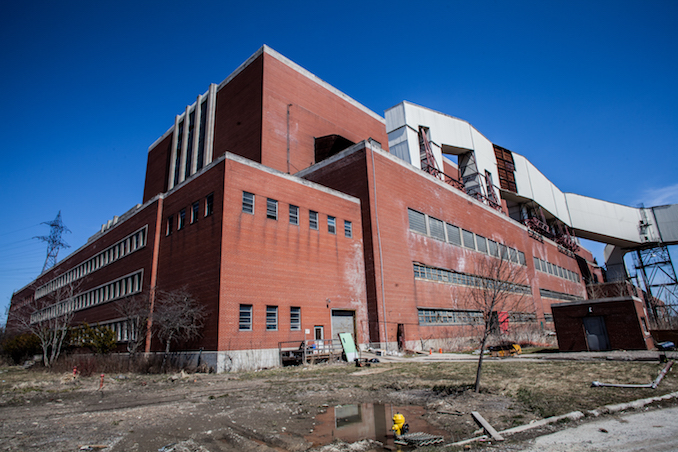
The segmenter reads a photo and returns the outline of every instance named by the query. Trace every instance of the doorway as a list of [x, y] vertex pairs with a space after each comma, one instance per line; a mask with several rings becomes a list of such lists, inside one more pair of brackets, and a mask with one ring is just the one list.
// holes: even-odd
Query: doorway
[[593, 351], [608, 350], [611, 348], [603, 316], [588, 316], [583, 318], [583, 324], [588, 350]]
[[345, 310], [333, 310], [331, 314], [332, 332], [332, 339], [339, 339], [339, 333], [350, 333], [353, 337], [356, 344], [358, 343], [358, 338], [356, 337], [355, 320], [355, 311]]
[[397, 340], [399, 352], [405, 350], [405, 337], [404, 324], [398, 324], [397, 327]]

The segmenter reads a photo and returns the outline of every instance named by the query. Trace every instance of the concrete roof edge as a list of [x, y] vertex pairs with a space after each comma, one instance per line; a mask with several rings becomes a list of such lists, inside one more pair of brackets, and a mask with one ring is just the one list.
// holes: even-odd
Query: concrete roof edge
[[319, 190], [331, 195], [339, 197], [348, 201], [360, 204], [360, 199], [337, 190], [332, 189], [317, 183], [302, 178], [296, 175], [288, 174], [266, 166], [238, 155], [226, 152], [223, 157], [224, 159], [234, 161], [270, 174], [279, 177]]
[[573, 306], [577, 305], [596, 304], [600, 304], [608, 302], [625, 301], [629, 300], [636, 301], [640, 302], [641, 301], [638, 297], [630, 296], [622, 296], [618, 297], [613, 297], [597, 299], [593, 299], [581, 300], [569, 302], [557, 303], [553, 303], [551, 306], [552, 308]]
[[262, 48], [265, 53], [275, 58], [292, 69], [331, 92], [357, 108], [368, 114], [385, 125], [385, 118], [376, 113], [349, 96], [323, 80], [309, 71], [273, 49], [265, 45]]

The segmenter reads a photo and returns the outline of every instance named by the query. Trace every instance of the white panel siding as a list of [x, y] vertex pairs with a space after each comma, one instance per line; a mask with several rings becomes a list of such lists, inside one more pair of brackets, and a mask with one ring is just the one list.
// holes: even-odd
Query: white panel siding
[[633, 244], [641, 243], [639, 231], [639, 223], [641, 219], [639, 209], [570, 193], [566, 194], [567, 203], [572, 220], [573, 227], [578, 231], [578, 235], [585, 237], [587, 232], [596, 235], [618, 239]]

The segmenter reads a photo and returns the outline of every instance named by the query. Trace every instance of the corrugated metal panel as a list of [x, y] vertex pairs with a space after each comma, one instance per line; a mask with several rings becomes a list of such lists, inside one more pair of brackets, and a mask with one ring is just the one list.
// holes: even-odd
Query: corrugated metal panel
[[678, 243], [678, 204], [663, 206], [653, 207], [652, 210], [655, 217], [661, 238], [663, 242], [668, 244], [673, 243]]
[[454, 226], [450, 224], [446, 224], [447, 230], [448, 239], [449, 243], [451, 243], [458, 246], [461, 246], [461, 244], [460, 229], [456, 226]]
[[445, 241], [445, 233], [443, 223], [442, 221], [432, 217], [429, 217], [429, 229], [431, 237], [435, 238], [439, 240]]
[[462, 230], [463, 241], [464, 247], [472, 249], [475, 249], [474, 235], [472, 231]]
[[409, 226], [411, 230], [424, 234], [427, 234], [426, 222], [426, 218], [424, 214], [413, 210], [412, 209], [408, 209], [409, 222]]

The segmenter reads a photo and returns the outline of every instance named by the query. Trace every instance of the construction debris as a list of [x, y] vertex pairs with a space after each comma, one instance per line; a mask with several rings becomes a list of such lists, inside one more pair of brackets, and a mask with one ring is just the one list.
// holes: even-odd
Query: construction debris
[[397, 436], [393, 444], [400, 445], [419, 447], [429, 446], [442, 443], [444, 442], [444, 438], [442, 436], [432, 435], [427, 433], [421, 432], [414, 432], [410, 433], [407, 433]]
[[504, 439], [502, 435], [501, 435], [484, 419], [480, 413], [476, 411], [472, 411], [471, 413], [476, 423], [489, 435], [496, 441], [503, 441]]
[[597, 381], [593, 381], [591, 385], [593, 387], [607, 387], [630, 388], [647, 388], [656, 389], [663, 378], [670, 369], [674, 363], [674, 360], [668, 362], [664, 369], [660, 373], [656, 379], [652, 383], [644, 384], [622, 384], [604, 383]]

